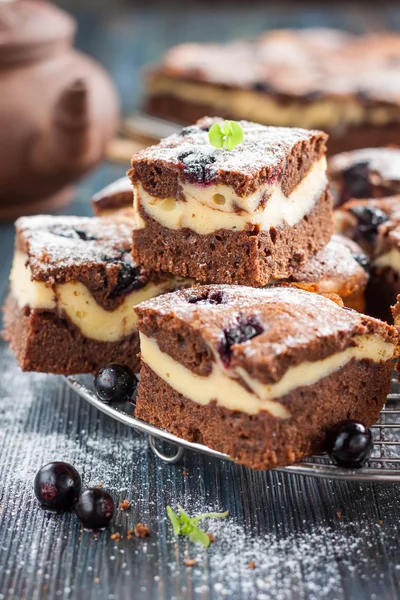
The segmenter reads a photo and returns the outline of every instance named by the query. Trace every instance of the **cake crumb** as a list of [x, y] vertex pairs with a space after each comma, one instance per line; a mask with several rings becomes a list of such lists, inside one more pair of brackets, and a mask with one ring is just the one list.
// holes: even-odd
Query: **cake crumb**
[[133, 539], [135, 534], [135, 530], [133, 529], [129, 529], [127, 533], [127, 539], [129, 540]]
[[135, 533], [136, 537], [143, 538], [147, 537], [150, 535], [150, 531], [148, 526], [145, 524], [138, 523], [135, 528]]
[[255, 561], [250, 561], [248, 564], [248, 568], [253, 570], [256, 568], [256, 564]]
[[186, 477], [187, 476], [190, 474], [186, 471], [182, 471], [182, 476]]
[[128, 499], [124, 499], [119, 505], [121, 509], [125, 511], [129, 509], [130, 509], [130, 503]]
[[336, 515], [339, 520], [342, 516], [342, 513], [339, 511], [337, 511]]
[[43, 585], [42, 590], [43, 592], [47, 592], [49, 590], [49, 586], [47, 585]]
[[383, 526], [383, 520], [378, 520], [378, 524], [381, 526]]
[[118, 532], [114, 533], [110, 536], [110, 539], [118, 542], [121, 540], [121, 534]]
[[103, 488], [103, 484], [102, 483], [98, 483], [97, 486], [99, 488]]
[[188, 558], [190, 559], [184, 559], [184, 565], [187, 567], [192, 567], [196, 565], [196, 560]]
[[214, 543], [216, 541], [216, 537], [212, 533], [208, 533], [206, 534], [210, 542], [210, 543]]
[[100, 578], [96, 577], [95, 579], [94, 577], [94, 583], [99, 583], [100, 582]]

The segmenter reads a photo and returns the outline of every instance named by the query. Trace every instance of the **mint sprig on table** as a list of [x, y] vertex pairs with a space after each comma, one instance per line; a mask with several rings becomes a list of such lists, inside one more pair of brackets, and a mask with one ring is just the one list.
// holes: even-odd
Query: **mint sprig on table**
[[198, 542], [202, 544], [207, 548], [210, 544], [210, 540], [207, 534], [198, 527], [198, 522], [203, 519], [208, 518], [226, 518], [230, 512], [228, 511], [221, 513], [207, 513], [198, 515], [194, 517], [190, 517], [184, 510], [183, 508], [178, 505], [178, 514], [169, 506], [166, 507], [167, 513], [173, 527], [174, 533], [176, 536], [181, 535], [185, 535], [189, 537], [190, 541], [194, 542]]
[[234, 121], [229, 121], [225, 120], [223, 124], [219, 123], [214, 123], [211, 127], [208, 134], [209, 142], [211, 145], [217, 148], [224, 148], [230, 151], [232, 150], [243, 141], [244, 133], [240, 124]]

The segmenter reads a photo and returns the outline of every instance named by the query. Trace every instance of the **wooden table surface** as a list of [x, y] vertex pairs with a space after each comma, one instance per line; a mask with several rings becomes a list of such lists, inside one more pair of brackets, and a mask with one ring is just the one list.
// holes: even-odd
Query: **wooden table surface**
[[[61, 378], [40, 374], [22, 374], [4, 343], [0, 348], [0, 600], [50, 599], [87, 600], [169, 599], [267, 599], [290, 600], [394, 599], [400, 597], [400, 486], [310, 479], [269, 472], [257, 472], [187, 452], [181, 465], [171, 466], [163, 464], [150, 453], [146, 438], [98, 413], [68, 389]], [[126, 112], [138, 104], [140, 93], [139, 73], [142, 66], [156, 59], [168, 45], [185, 40], [227, 39], [236, 35], [248, 35], [273, 26], [338, 25], [353, 31], [400, 27], [400, 7], [382, 2], [358, 8], [351, 4], [308, 5], [299, 2], [291, 8], [285, 5], [263, 8], [217, 8], [189, 6], [184, 15], [181, 8], [145, 8], [115, 13], [81, 12], [78, 45], [107, 65], [118, 86]], [[82, 532], [75, 516], [49, 514], [41, 510], [34, 499], [32, 483], [36, 470], [50, 459], [71, 462], [81, 471], [85, 486], [101, 484], [115, 497], [116, 505], [125, 498], [132, 502], [130, 511], [118, 510], [110, 529], [98, 535]], [[230, 510], [229, 519], [207, 525], [218, 539], [207, 551], [174, 537], [165, 515], [165, 505], [181, 505], [193, 514], [210, 510]], [[78, 186], [76, 202], [68, 211], [72, 214], [90, 214], [88, 200], [91, 193], [125, 172], [125, 166], [105, 164]], [[13, 227], [0, 224], [0, 300], [4, 300], [13, 244]], [[126, 539], [127, 530], [139, 522], [148, 524], [152, 534], [148, 540]], [[195, 567], [184, 567], [185, 556], [196, 559]], [[115, 531], [123, 536], [119, 543], [109, 539]], [[247, 567], [254, 560], [256, 569]]]

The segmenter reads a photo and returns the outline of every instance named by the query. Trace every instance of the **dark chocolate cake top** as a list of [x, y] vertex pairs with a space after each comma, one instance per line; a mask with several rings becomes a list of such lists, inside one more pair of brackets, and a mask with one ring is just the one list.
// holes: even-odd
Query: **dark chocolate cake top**
[[113, 182], [95, 194], [92, 198], [92, 206], [95, 214], [97, 214], [104, 210], [117, 210], [121, 208], [129, 207], [133, 206], [133, 192], [131, 180], [126, 176], [125, 176]]
[[300, 30], [277, 30], [268, 32], [255, 39], [218, 44], [187, 43], [174, 47], [167, 52], [161, 64], [155, 69], [155, 73], [189, 81], [202, 81], [231, 88], [242, 87], [262, 93], [275, 94], [285, 97], [295, 97], [305, 102], [321, 100], [329, 96], [340, 97], [355, 95], [361, 103], [380, 102], [400, 104], [400, 80], [398, 73], [400, 62], [400, 35], [393, 33], [373, 33], [357, 36], [333, 29], [308, 28]]
[[[231, 151], [222, 148], [218, 149], [209, 144], [208, 133], [212, 123], [224, 121], [217, 117], [205, 117], [192, 126], [186, 127], [179, 132], [164, 139], [158, 144], [143, 150], [132, 158], [132, 168], [129, 174], [135, 184], [138, 180], [154, 195], [177, 195], [177, 179], [191, 183], [203, 185], [220, 183], [233, 186], [239, 195], [243, 196], [251, 193], [262, 184], [272, 184], [281, 178], [283, 187], [286, 179], [293, 180], [294, 186], [305, 175], [313, 162], [325, 154], [327, 134], [317, 131], [285, 127], [270, 127], [246, 121], [239, 121], [244, 133], [244, 140]], [[163, 180], [158, 183], [157, 174], [162, 168]], [[158, 187], [162, 189], [162, 194], [159, 193]]]
[[[142, 287], [152, 278], [152, 274], [134, 263], [130, 254], [132, 241], [132, 225], [129, 220], [94, 217], [90, 218], [69, 216], [56, 216], [38, 215], [18, 219], [16, 223], [16, 249], [28, 254], [28, 262], [34, 280], [42, 281], [49, 285], [61, 284], [70, 281], [79, 281], [90, 289], [97, 302], [107, 309], [112, 310], [121, 302], [126, 294]], [[160, 275], [156, 275], [155, 280], [160, 279]]]
[[365, 286], [368, 280], [368, 258], [359, 245], [353, 241], [341, 235], [333, 235], [329, 243], [305, 264], [293, 272], [289, 281], [303, 283], [327, 283], [332, 282], [332, 292], [339, 293], [344, 287], [355, 288], [361, 288]]
[[240, 366], [262, 382], [271, 383], [278, 381], [289, 368], [303, 362], [320, 360], [356, 344], [355, 336], [374, 334], [382, 336], [388, 342], [397, 343], [398, 335], [395, 328], [373, 318], [339, 306], [331, 300], [317, 294], [290, 287], [250, 288], [239, 286], [214, 285], [197, 287], [164, 295], [143, 303], [135, 308], [139, 318], [139, 328], [143, 333], [158, 340], [168, 339], [169, 331], [179, 331], [179, 325], [196, 333], [212, 347], [225, 365], [233, 367]]
[[400, 193], [400, 148], [364, 148], [355, 151], [340, 153], [329, 159], [328, 173], [333, 183], [343, 187], [342, 194], [346, 199], [353, 198], [368, 198], [393, 195]]

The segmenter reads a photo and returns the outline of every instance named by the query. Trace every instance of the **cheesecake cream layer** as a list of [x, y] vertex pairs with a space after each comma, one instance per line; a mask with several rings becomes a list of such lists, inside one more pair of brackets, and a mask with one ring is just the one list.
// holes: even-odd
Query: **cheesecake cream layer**
[[[247, 230], [250, 225], [258, 225], [262, 231], [269, 231], [271, 227], [286, 225], [293, 226], [304, 218], [312, 209], [326, 188], [327, 184], [326, 169], [326, 160], [324, 156], [313, 165], [308, 173], [288, 197], [283, 193], [280, 182], [263, 186], [250, 196], [238, 197], [230, 186], [218, 185], [197, 186], [190, 183], [182, 186], [186, 201], [179, 201], [172, 197], [162, 199], [150, 195], [140, 184], [135, 187], [134, 198], [135, 214], [135, 229], [145, 228], [145, 222], [139, 215], [139, 206], [153, 219], [168, 229], [177, 230], [183, 228], [188, 228], [201, 235], [211, 234], [221, 229], [239, 231]], [[268, 198], [264, 204], [263, 198]]]
[[[140, 333], [142, 361], [149, 367], [174, 390], [200, 405], [207, 405], [213, 400], [221, 407], [250, 414], [256, 414], [261, 411], [267, 411], [275, 417], [285, 419], [290, 417], [289, 411], [278, 399], [303, 386], [310, 386], [342, 368], [353, 359], [358, 360], [368, 359], [378, 363], [390, 360], [395, 353], [395, 346], [382, 340], [379, 336], [373, 335], [358, 336], [353, 339], [356, 345], [322, 360], [313, 362], [304, 362], [288, 369], [284, 376], [275, 384], [267, 385], [249, 376], [243, 369], [239, 368], [234, 371], [225, 369], [220, 361], [215, 362], [209, 376], [201, 376], [194, 373], [160, 350], [156, 341]], [[249, 391], [239, 383], [238, 377], [244, 381], [251, 391]]]
[[275, 126], [334, 129], [335, 127], [354, 126], [365, 124], [383, 126], [399, 120], [399, 112], [395, 107], [385, 106], [365, 106], [350, 96], [337, 97], [333, 100], [329, 98], [310, 102], [290, 101], [281, 102], [277, 99], [265, 93], [251, 90], [227, 89], [202, 83], [182, 82], [166, 77], [157, 77], [152, 80], [149, 86], [150, 95], [168, 95], [190, 104], [203, 104], [212, 106], [215, 114], [228, 114], [233, 118], [239, 118]]
[[49, 287], [43, 282], [32, 280], [32, 274], [28, 264], [28, 257], [24, 252], [16, 251], [10, 278], [12, 293], [20, 308], [28, 306], [32, 309], [48, 310], [58, 312], [61, 316], [66, 315], [71, 322], [77, 327], [85, 337], [102, 342], [116, 342], [127, 336], [131, 335], [136, 329], [137, 317], [133, 309], [135, 305], [168, 291], [174, 287], [172, 277], [167, 281], [157, 285], [149, 283], [145, 286], [126, 295], [121, 305], [112, 311], [107, 311], [96, 302], [88, 288], [78, 281], [73, 281]]
[[382, 267], [388, 267], [392, 268], [395, 272], [400, 273], [400, 251], [396, 248], [392, 248], [390, 251], [376, 258], [373, 263], [373, 266]]

